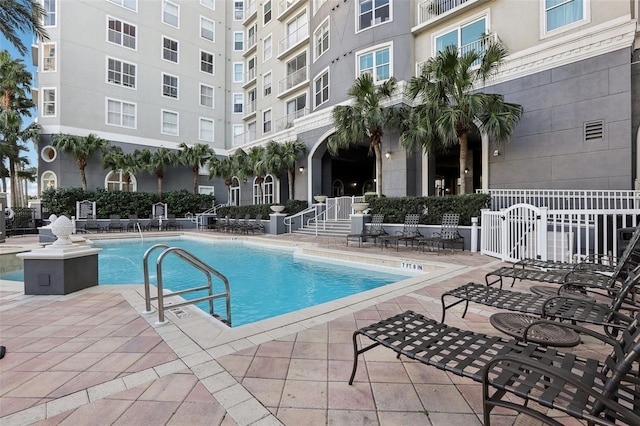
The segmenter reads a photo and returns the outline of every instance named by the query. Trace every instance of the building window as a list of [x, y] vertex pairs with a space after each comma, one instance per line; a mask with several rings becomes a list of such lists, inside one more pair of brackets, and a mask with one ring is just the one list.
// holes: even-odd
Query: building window
[[256, 77], [256, 58], [254, 55], [253, 57], [249, 58], [247, 62], [247, 73], [246, 77], [245, 82], [249, 82], [255, 79]]
[[207, 142], [214, 142], [214, 121], [210, 119], [200, 118], [199, 121], [199, 140]]
[[253, 88], [247, 92], [246, 102], [245, 107], [245, 113], [248, 114], [255, 112], [256, 108], [256, 88]]
[[253, 180], [253, 186], [252, 184], [253, 194], [253, 204], [255, 205], [262, 204], [261, 193], [260, 185], [256, 176]]
[[386, 47], [372, 51], [371, 51], [357, 55], [358, 67], [358, 76], [359, 76], [365, 73], [369, 73], [373, 76], [374, 82], [377, 82], [387, 80], [391, 75], [390, 52], [390, 47]]
[[267, 110], [263, 112], [263, 135], [272, 131], [272, 112], [271, 110]]
[[233, 66], [233, 82], [238, 83], [242, 83], [244, 78], [244, 64], [242, 63], [234, 63]]
[[120, 101], [113, 99], [107, 99], [107, 124], [120, 127], [132, 128], [136, 128], [136, 105], [131, 103]]
[[265, 97], [270, 95], [272, 91], [272, 74], [269, 72], [263, 76], [263, 92]]
[[272, 204], [275, 202], [274, 195], [275, 194], [274, 187], [275, 187], [274, 183], [274, 178], [271, 174], [264, 176], [263, 187], [263, 194], [264, 198], [263, 203], [266, 204]]
[[43, 88], [42, 112], [42, 116], [51, 117], [56, 116], [56, 88]]
[[244, 95], [241, 93], [234, 93], [233, 96], [233, 113], [243, 113], [243, 101]]
[[242, 32], [234, 32], [234, 51], [243, 51], [244, 49], [244, 33]]
[[172, 98], [177, 99], [178, 97], [178, 77], [163, 73], [162, 94], [163, 96]]
[[286, 103], [286, 114], [287, 112], [286, 121], [286, 127], [292, 126], [295, 119], [306, 115], [306, 93], [291, 100]]
[[229, 197], [228, 204], [232, 206], [236, 206], [239, 205], [240, 197], [240, 181], [237, 177], [233, 176], [231, 180], [231, 185], [229, 189]]
[[252, 47], [256, 45], [257, 41], [256, 33], [257, 29], [257, 25], [253, 25], [247, 29], [247, 49], [251, 49]]
[[304, 82], [307, 78], [307, 67], [306, 52], [302, 52], [302, 53], [286, 63], [286, 77], [284, 81], [284, 86], [280, 92], [288, 90]]
[[200, 37], [211, 42], [215, 42], [215, 26], [214, 22], [201, 16], [200, 21]]
[[263, 40], [263, 61], [265, 61], [271, 58], [272, 56], [272, 36], [270, 35]]
[[322, 6], [324, 4], [328, 1], [326, 0], [313, 0], [313, 14], [317, 13], [317, 12]]
[[298, 44], [301, 40], [305, 39], [308, 35], [308, 29], [306, 13], [303, 13], [294, 19], [287, 23], [286, 28], [286, 37], [284, 41], [284, 46], [281, 46], [281, 50], [279, 52], [281, 53], [289, 49]]
[[380, 24], [389, 21], [392, 8], [392, 4], [393, 0], [358, 0], [358, 30], [360, 31]]
[[271, 21], [272, 17], [272, 0], [267, 0], [264, 4], [263, 8], [264, 12], [264, 25]]
[[178, 136], [179, 132], [178, 131], [178, 113], [172, 111], [162, 110], [162, 120], [161, 133], [167, 135]]
[[329, 20], [328, 17], [314, 33], [314, 60], [316, 60], [324, 53], [329, 49]]
[[319, 77], [314, 81], [314, 85], [315, 105], [316, 108], [329, 100], [329, 71], [327, 70]]
[[239, 21], [245, 20], [244, 19], [244, 1], [240, 0], [235, 0], [234, 3], [234, 20]]
[[135, 175], [120, 170], [118, 171], [112, 171], [106, 176], [105, 181], [105, 188], [109, 191], [116, 191], [116, 190], [128, 192], [137, 192], [137, 181]]
[[200, 50], [200, 71], [210, 74], [214, 75], [214, 58], [213, 54], [205, 51]]
[[252, 142], [256, 140], [256, 132], [257, 126], [255, 121], [253, 122], [248, 123], [247, 128], [248, 143]]
[[56, 43], [43, 43], [42, 72], [56, 72]]
[[179, 26], [179, 6], [166, 0], [163, 0], [163, 11], [162, 22], [171, 26], [178, 28]]
[[137, 0], [107, 0], [109, 1], [120, 6], [133, 11], [137, 11]]
[[480, 42], [486, 37], [487, 30], [486, 23], [486, 19], [484, 17], [473, 22], [462, 25], [449, 30], [445, 33], [435, 37], [435, 48], [436, 52], [443, 51], [446, 47], [451, 45], [459, 48], [462, 54], [474, 50], [479, 53], [484, 51], [484, 44]]
[[131, 88], [136, 88], [136, 65], [118, 60], [113, 58], [108, 58], [107, 61], [107, 82], [109, 83]]
[[57, 18], [57, 11], [56, 0], [43, 0], [43, 5], [46, 15], [45, 13], [43, 24], [46, 27], [56, 27]]
[[47, 189], [56, 189], [57, 187], [57, 177], [55, 173], [51, 171], [46, 171], [42, 173], [41, 178], [41, 190], [43, 191]]
[[215, 188], [214, 186], [202, 185], [198, 185], [198, 194], [215, 195]]
[[244, 136], [245, 138], [244, 129], [244, 125], [240, 124], [235, 124], [237, 125], [233, 125], [232, 129], [233, 133], [233, 146], [239, 146], [244, 144]]
[[215, 1], [213, 0], [200, 0], [200, 4], [210, 9], [215, 10]]
[[585, 0], [545, 0], [544, 5], [544, 13], [547, 32], [555, 30], [579, 21], [585, 20], [586, 18], [585, 14], [588, 9], [585, 4]]
[[44, 161], [49, 163], [50, 162], [54, 161], [57, 157], [57, 153], [56, 149], [52, 146], [50, 145], [46, 145], [41, 151], [41, 157]]
[[214, 108], [214, 88], [200, 83], [200, 105], [204, 107], [210, 108]]
[[116, 18], [108, 17], [108, 35], [107, 40], [111, 43], [135, 50], [136, 48], [136, 26], [117, 19]]
[[163, 59], [176, 63], [178, 63], [178, 41], [170, 39], [166, 37], [163, 37]]

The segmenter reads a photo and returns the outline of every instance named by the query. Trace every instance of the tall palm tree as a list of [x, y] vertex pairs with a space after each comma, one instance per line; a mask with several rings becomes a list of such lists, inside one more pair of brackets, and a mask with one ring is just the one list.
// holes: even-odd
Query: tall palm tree
[[467, 166], [468, 134], [476, 129], [486, 133], [496, 143], [507, 141], [510, 137], [523, 112], [521, 105], [505, 102], [500, 94], [487, 94], [477, 90], [479, 84], [484, 84], [497, 70], [509, 52], [501, 43], [490, 43], [484, 52], [470, 51], [462, 54], [455, 46], [448, 46], [425, 64], [420, 75], [411, 79], [407, 87], [407, 95], [412, 99], [418, 98], [421, 103], [414, 109], [408, 126], [401, 136], [401, 143], [409, 150], [420, 147], [427, 152], [432, 152], [438, 148], [459, 145], [460, 149], [459, 169], [461, 194], [466, 194], [465, 176], [464, 172]]
[[265, 147], [252, 147], [247, 153], [247, 171], [255, 176], [255, 181], [258, 186], [260, 203], [264, 202], [264, 192], [263, 185], [265, 176], [269, 171], [267, 168], [267, 163], [265, 157]]
[[[28, 206], [28, 199], [29, 201], [28, 192], [28, 183], [31, 182], [31, 183], [36, 182], [38, 173], [35, 167], [30, 166], [28, 167], [24, 167], [17, 172], [18, 178], [22, 183], [20, 193], [20, 205], [24, 206]], [[28, 161], [22, 165], [25, 166], [29, 165]]]
[[366, 136], [369, 140], [370, 148], [374, 152], [376, 160], [376, 191], [379, 197], [382, 193], [382, 155], [381, 146], [384, 129], [398, 126], [401, 118], [399, 113], [401, 109], [382, 104], [386, 101], [390, 101], [397, 86], [396, 79], [392, 77], [380, 84], [375, 83], [370, 73], [365, 73], [356, 79], [354, 84], [347, 92], [352, 101], [351, 105], [340, 105], [335, 107], [332, 112], [335, 129], [335, 133], [329, 140], [328, 147], [330, 153], [335, 154], [340, 150], [360, 145]]
[[136, 157], [131, 153], [125, 153], [120, 146], [113, 146], [108, 150], [104, 152], [102, 159], [102, 167], [113, 172], [122, 172], [122, 178], [125, 184], [125, 191], [130, 192], [131, 176], [134, 174], [140, 169]]
[[30, 110], [34, 105], [30, 97], [32, 77], [22, 59], [13, 59], [7, 50], [2, 50], [0, 53], [0, 97], [2, 101], [0, 105], [0, 109], [7, 110], [12, 109], [18, 111], [23, 115], [31, 116]]
[[20, 202], [19, 191], [20, 187], [19, 183], [18, 170], [21, 170], [23, 164], [28, 164], [28, 159], [20, 154], [28, 149], [25, 143], [30, 140], [37, 141], [40, 134], [40, 126], [36, 123], [31, 123], [27, 126], [23, 128], [23, 122], [22, 117], [17, 111], [11, 110], [0, 110], [0, 150], [3, 156], [7, 159], [9, 166], [10, 190], [12, 206], [17, 207], [21, 206]]
[[288, 182], [288, 199], [294, 200], [294, 180], [296, 163], [300, 157], [306, 154], [306, 145], [298, 139], [295, 140], [287, 141], [280, 143], [271, 140], [267, 145], [265, 157], [268, 164], [269, 169], [277, 173], [286, 170]]
[[214, 156], [208, 160], [209, 175], [209, 179], [215, 177], [219, 177], [224, 180], [224, 183], [227, 189], [228, 201], [230, 199], [232, 180], [234, 173], [234, 167], [232, 162], [231, 157], [226, 157], [221, 159]]
[[193, 175], [193, 193], [197, 195], [198, 183], [198, 175], [200, 167], [204, 166], [207, 162], [215, 153], [213, 149], [209, 145], [203, 144], [196, 144], [192, 146], [188, 146], [185, 142], [178, 145], [181, 149], [179, 156], [180, 163], [191, 168]]
[[89, 160], [94, 154], [103, 151], [108, 145], [108, 141], [99, 137], [94, 134], [90, 134], [85, 137], [68, 134], [57, 134], [52, 141], [52, 145], [60, 150], [61, 153], [71, 156], [75, 160], [80, 172], [82, 189], [86, 192], [87, 188], [86, 175], [85, 170]]
[[0, 32], [18, 51], [21, 55], [25, 55], [27, 51], [27, 47], [22, 42], [20, 35], [24, 33], [33, 33], [41, 40], [49, 39], [42, 22], [47, 12], [37, 0], [2, 0], [0, 3]]
[[177, 152], [164, 147], [162, 147], [152, 152], [149, 149], [137, 150], [134, 154], [138, 160], [139, 164], [149, 172], [156, 175], [158, 187], [158, 196], [162, 201], [163, 183], [163, 179], [167, 168], [178, 164], [178, 159]]

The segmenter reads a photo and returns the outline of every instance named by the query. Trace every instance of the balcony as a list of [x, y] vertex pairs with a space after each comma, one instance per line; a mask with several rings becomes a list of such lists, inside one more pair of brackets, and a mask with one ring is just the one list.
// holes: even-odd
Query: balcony
[[244, 113], [243, 120], [246, 120], [254, 118], [256, 114], [256, 101], [254, 100], [252, 101], [247, 101], [244, 106]]
[[279, 92], [278, 97], [285, 96], [290, 90], [303, 83], [308, 81], [308, 76], [307, 67], [304, 67], [288, 75], [283, 79], [279, 81]]
[[245, 9], [244, 14], [243, 25], [245, 25], [252, 19], [256, 17], [257, 11], [258, 6], [257, 1], [253, 1], [249, 3]]
[[245, 72], [244, 79], [243, 88], [245, 88], [251, 84], [255, 82], [257, 76], [257, 72], [255, 67], [254, 67]]
[[248, 36], [245, 41], [245, 49], [243, 53], [243, 56], [247, 57], [246, 56], [252, 53], [256, 50], [257, 42], [257, 36], [258, 35], [255, 34]]
[[280, 118], [275, 121], [275, 130], [276, 132], [284, 130], [293, 127], [294, 121], [296, 119], [304, 116], [310, 113], [308, 109], [304, 108], [296, 111], [292, 113], [288, 114], [284, 117]]
[[281, 0], [278, 6], [278, 14], [277, 19], [281, 21], [285, 20], [288, 17], [298, 8], [296, 7], [305, 3], [300, 0]]
[[422, 31], [445, 19], [454, 17], [471, 8], [480, 4], [488, 2], [490, 0], [427, 0], [422, 2], [418, 5], [416, 26], [412, 30], [414, 33]]
[[[483, 38], [477, 40], [471, 43], [461, 46], [458, 50], [460, 54], [464, 54], [473, 50], [483, 54], [489, 44], [497, 42], [498, 38], [496, 33], [492, 33]], [[427, 62], [429, 60], [425, 60], [416, 63], [416, 76], [420, 75], [422, 68]], [[474, 67], [480, 65], [480, 59], [473, 64]]]
[[288, 35], [283, 39], [279, 41], [279, 45], [277, 58], [280, 59], [287, 53], [293, 49], [299, 46], [304, 42], [309, 40], [308, 28], [308, 24], [305, 23], [304, 25], [294, 32]]
[[252, 142], [256, 139], [256, 131], [254, 130], [249, 130], [245, 132], [234, 136], [233, 139], [233, 147], [236, 147], [245, 145]]

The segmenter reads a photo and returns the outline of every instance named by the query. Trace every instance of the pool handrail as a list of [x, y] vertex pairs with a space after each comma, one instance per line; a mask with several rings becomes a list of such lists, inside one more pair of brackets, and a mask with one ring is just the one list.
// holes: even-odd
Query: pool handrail
[[[189, 252], [180, 247], [170, 247], [165, 244], [156, 244], [148, 249], [143, 257], [145, 301], [146, 309], [143, 313], [151, 313], [151, 300], [158, 300], [158, 313], [159, 319], [157, 324], [165, 324], [164, 311], [164, 298], [183, 294], [196, 291], [208, 290], [208, 296], [193, 299], [171, 305], [171, 308], [193, 304], [204, 301], [209, 301], [209, 307], [210, 315], [215, 316], [213, 304], [213, 300], [224, 297], [226, 300], [226, 324], [231, 326], [230, 290], [228, 279], [219, 272]], [[162, 266], [162, 262], [165, 257], [172, 253], [179, 258], [185, 261], [205, 274], [208, 282], [206, 286], [196, 287], [173, 292], [169, 294], [163, 294]], [[156, 262], [157, 284], [157, 297], [150, 297], [150, 290], [148, 260], [149, 255], [154, 251], [161, 248], [165, 249], [157, 258]], [[225, 292], [214, 294], [211, 273], [224, 282]]]

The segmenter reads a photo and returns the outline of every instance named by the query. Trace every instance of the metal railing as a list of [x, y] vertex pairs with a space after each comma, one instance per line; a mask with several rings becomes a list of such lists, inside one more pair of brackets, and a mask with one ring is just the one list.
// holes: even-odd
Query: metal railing
[[[145, 314], [152, 313], [151, 300], [157, 300], [158, 318], [157, 324], [165, 324], [164, 311], [165, 311], [164, 298], [177, 296], [196, 291], [208, 290], [208, 295], [190, 300], [169, 305], [170, 309], [182, 306], [189, 305], [205, 301], [209, 301], [209, 311], [210, 315], [217, 317], [214, 311], [213, 299], [226, 298], [226, 320], [221, 320], [231, 327], [231, 317], [230, 294], [229, 283], [226, 277], [187, 251], [179, 247], [170, 247], [164, 244], [156, 244], [148, 249], [143, 257], [145, 303]], [[165, 294], [163, 290], [162, 267], [162, 263], [165, 257], [172, 253], [182, 260], [204, 273], [207, 277], [207, 285], [203, 286], [186, 289]], [[151, 297], [149, 276], [148, 259], [151, 253], [159, 249], [165, 249], [158, 257], [156, 261], [157, 297]], [[224, 282], [225, 292], [214, 294], [213, 291], [212, 274]]]
[[326, 200], [327, 208], [327, 216], [326, 220], [334, 221], [343, 220], [350, 220], [350, 214], [354, 213], [352, 205], [357, 202], [364, 202], [365, 196], [344, 196], [342, 197], [329, 198]]
[[279, 81], [279, 94], [283, 93], [297, 85], [300, 84], [308, 79], [307, 74], [308, 76], [307, 67], [305, 66], [289, 74], [284, 78]]
[[[305, 217], [306, 217], [312, 214], [314, 218], [319, 215], [318, 210], [319, 204], [313, 204], [307, 208], [293, 215], [287, 216], [284, 219], [285, 226], [287, 227], [287, 232], [290, 233], [295, 229], [299, 229], [303, 227], [305, 222]], [[307, 222], [309, 223], [310, 218]]]
[[477, 193], [483, 193], [491, 195], [491, 210], [498, 210], [519, 203], [531, 204], [537, 207], [547, 207], [551, 210], [601, 209], [640, 209], [640, 191], [632, 190], [568, 190], [504, 189], [488, 189], [486, 190], [477, 190]]
[[419, 4], [418, 9], [418, 25], [422, 24], [436, 18], [441, 15], [446, 13], [466, 3], [471, 0], [428, 0]]

